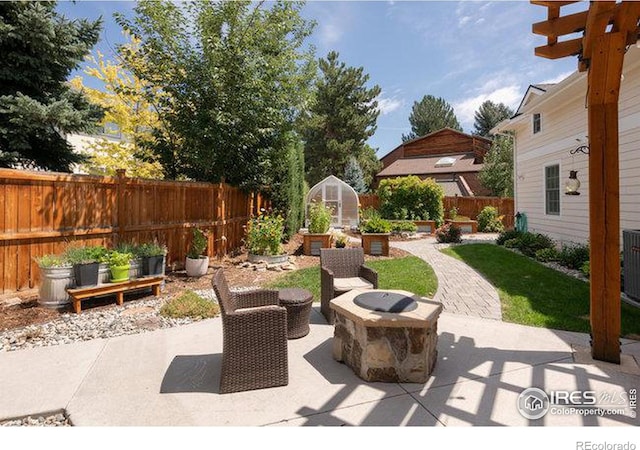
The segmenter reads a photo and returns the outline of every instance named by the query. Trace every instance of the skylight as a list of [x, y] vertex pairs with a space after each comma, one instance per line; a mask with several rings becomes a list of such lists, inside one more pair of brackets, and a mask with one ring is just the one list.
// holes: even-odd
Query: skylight
[[456, 161], [456, 157], [444, 157], [439, 159], [435, 165], [435, 167], [448, 167], [453, 166]]

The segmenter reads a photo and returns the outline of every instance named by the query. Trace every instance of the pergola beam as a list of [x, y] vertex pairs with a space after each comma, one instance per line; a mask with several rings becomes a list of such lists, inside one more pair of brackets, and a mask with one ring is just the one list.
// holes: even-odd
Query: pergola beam
[[534, 34], [543, 35], [549, 37], [557, 37], [577, 32], [581, 32], [585, 29], [588, 12], [586, 11], [585, 11], [560, 17], [552, 18], [546, 21], [536, 23], [532, 25], [532, 31]]
[[601, 1], [593, 2], [589, 8], [585, 32], [583, 40], [582, 59], [585, 60], [590, 60], [593, 43], [597, 39], [605, 34], [607, 27], [612, 18], [614, 17], [616, 8], [616, 2], [607, 0], [608, 1]]
[[564, 1], [542, 0], [531, 0], [531, 4], [540, 6], [551, 7], [560, 7], [576, 3], [579, 3], [580, 0], [576, 0], [570, 1], [571, 0]]
[[557, 59], [573, 55], [578, 55], [581, 51], [583, 43], [583, 38], [577, 38], [571, 40], [560, 42], [550, 45], [540, 46], [535, 48], [535, 55], [549, 59]]

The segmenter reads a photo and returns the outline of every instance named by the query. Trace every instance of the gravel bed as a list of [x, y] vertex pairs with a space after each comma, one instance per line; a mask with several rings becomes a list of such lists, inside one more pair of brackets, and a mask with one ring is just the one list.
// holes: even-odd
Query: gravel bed
[[35, 427], [39, 426], [46, 427], [68, 427], [72, 426], [67, 416], [63, 413], [56, 414], [45, 416], [30, 416], [23, 418], [4, 421], [0, 422], [0, 426], [5, 427], [24, 426]]
[[[168, 318], [160, 315], [160, 308], [170, 297], [162, 296], [144, 300], [125, 302], [124, 306], [116, 306], [98, 310], [84, 310], [81, 314], [65, 313], [58, 319], [47, 323], [32, 325], [26, 327], [0, 332], [0, 352], [64, 344], [103, 338], [109, 338], [184, 325], [199, 321], [199, 318]], [[195, 290], [198, 295], [215, 302], [217, 300], [213, 289]], [[256, 289], [256, 287], [235, 289], [233, 290], [244, 291]]]

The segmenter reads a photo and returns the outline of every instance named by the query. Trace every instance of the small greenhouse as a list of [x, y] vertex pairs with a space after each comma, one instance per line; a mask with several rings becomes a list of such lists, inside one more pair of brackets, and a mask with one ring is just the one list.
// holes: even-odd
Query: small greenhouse
[[332, 219], [331, 226], [335, 228], [348, 228], [358, 226], [359, 214], [358, 208], [359, 200], [356, 191], [349, 185], [335, 176], [331, 175], [321, 181], [312, 187], [307, 194], [306, 203], [306, 208], [307, 226], [308, 222], [309, 205], [313, 202], [322, 202], [332, 210]]

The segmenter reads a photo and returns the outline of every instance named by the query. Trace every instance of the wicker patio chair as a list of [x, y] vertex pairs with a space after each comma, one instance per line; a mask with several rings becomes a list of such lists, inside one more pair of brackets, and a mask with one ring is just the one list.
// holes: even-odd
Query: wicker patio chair
[[223, 329], [223, 353], [220, 386], [220, 394], [287, 385], [288, 381], [287, 319], [286, 309], [278, 305], [278, 290], [261, 290], [246, 292], [231, 292], [221, 268], [214, 275], [212, 284], [220, 305]]
[[333, 311], [330, 308], [330, 301], [334, 298], [353, 289], [362, 288], [378, 289], [378, 275], [376, 271], [364, 265], [364, 252], [362, 248], [340, 249], [320, 249], [321, 273], [321, 312], [330, 324], [334, 323]]

